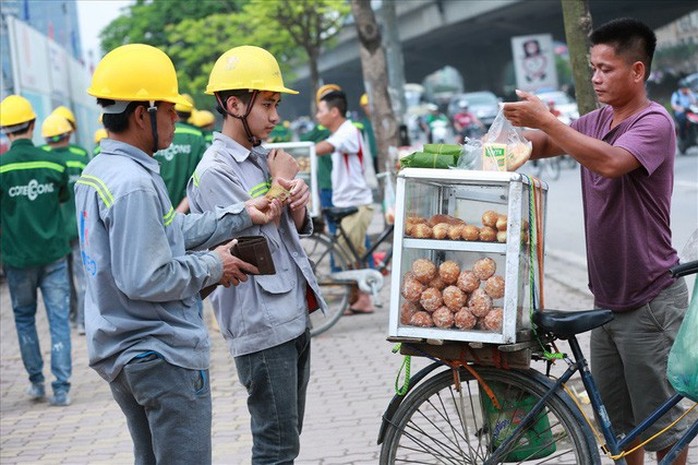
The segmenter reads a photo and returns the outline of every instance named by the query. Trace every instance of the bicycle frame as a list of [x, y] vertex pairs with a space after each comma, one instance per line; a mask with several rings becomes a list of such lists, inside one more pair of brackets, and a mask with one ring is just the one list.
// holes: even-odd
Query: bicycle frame
[[[500, 444], [497, 450], [507, 451], [514, 441], [518, 440], [523, 432], [544, 408], [544, 403], [548, 398], [561, 390], [563, 386], [578, 370], [598, 419], [606, 444], [605, 446], [613, 456], [617, 456], [641, 434], [645, 431], [670, 409], [683, 399], [682, 395], [676, 394], [659, 406], [650, 416], [645, 419], [620, 440], [616, 439], [610, 420], [585, 358], [575, 336], [571, 336], [568, 341], [575, 360], [568, 357], [563, 358], [569, 366], [564, 373], [522, 419], [520, 424], [508, 438]], [[698, 434], [698, 421], [689, 427], [658, 465], [669, 465], [676, 459], [681, 452]], [[503, 459], [496, 452], [485, 464], [497, 464]], [[625, 460], [621, 458], [615, 463], [626, 464]]]
[[[379, 236], [363, 255], [360, 255], [349, 239], [346, 233], [342, 227], [341, 222], [337, 222], [336, 226], [337, 228], [332, 241], [337, 244], [337, 239], [340, 235], [344, 239], [352, 258], [354, 259], [356, 263], [366, 266], [368, 260], [377, 249], [386, 239], [392, 235], [394, 228], [393, 224], [389, 225]], [[385, 260], [379, 269], [382, 273], [387, 268], [387, 264], [389, 263], [392, 256], [392, 246]]]

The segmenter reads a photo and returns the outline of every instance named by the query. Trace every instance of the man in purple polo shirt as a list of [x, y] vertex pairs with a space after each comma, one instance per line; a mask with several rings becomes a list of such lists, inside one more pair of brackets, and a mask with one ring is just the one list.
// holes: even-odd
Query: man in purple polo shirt
[[[644, 24], [629, 17], [608, 22], [591, 34], [592, 83], [599, 101], [605, 106], [584, 116], [569, 126], [560, 122], [537, 97], [525, 92], [517, 91], [521, 101], [504, 105], [504, 114], [514, 125], [538, 129], [524, 134], [533, 144], [532, 159], [569, 154], [581, 164], [584, 215], [590, 288], [597, 306], [612, 309], [616, 315], [613, 321], [592, 331], [591, 343], [591, 366], [616, 433], [626, 433], [675, 392], [665, 377], [668, 354], [688, 305], [688, 293], [684, 279], [672, 279], [666, 271], [679, 260], [671, 244], [670, 211], [676, 143], [672, 119], [662, 106], [648, 99], [645, 87], [656, 43], [655, 34]], [[686, 426], [682, 421], [645, 446], [647, 450], [656, 451], [659, 460], [665, 455]], [[678, 417], [682, 410], [678, 406], [663, 417], [641, 439], [654, 435]], [[628, 465], [643, 464], [645, 450], [641, 448], [626, 457]], [[686, 464], [686, 448], [675, 464]]]

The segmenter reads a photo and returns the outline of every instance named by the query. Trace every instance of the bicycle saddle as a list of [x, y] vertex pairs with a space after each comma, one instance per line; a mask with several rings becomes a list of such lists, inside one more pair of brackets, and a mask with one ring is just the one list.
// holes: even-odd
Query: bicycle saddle
[[339, 222], [343, 218], [359, 211], [357, 207], [331, 207], [322, 209], [323, 213], [327, 214], [330, 219], [335, 222]]
[[533, 313], [532, 320], [538, 329], [552, 334], [558, 338], [563, 339], [567, 339], [574, 335], [585, 332], [602, 325], [610, 321], [614, 318], [612, 311], [607, 309], [592, 309], [594, 310], [574, 311], [546, 310], [540, 310]]

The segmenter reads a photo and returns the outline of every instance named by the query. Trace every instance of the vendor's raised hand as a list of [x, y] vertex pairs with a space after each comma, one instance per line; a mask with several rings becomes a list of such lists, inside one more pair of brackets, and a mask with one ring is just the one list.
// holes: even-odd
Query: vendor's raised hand
[[506, 103], [502, 106], [504, 115], [514, 126], [541, 129], [547, 124], [558, 120], [550, 111], [548, 107], [534, 94], [519, 90], [515, 90], [521, 100], [518, 102]]
[[289, 179], [293, 179], [299, 171], [299, 167], [297, 162], [293, 156], [281, 149], [276, 148], [270, 151], [267, 157], [267, 163], [272, 179], [280, 178]]
[[278, 199], [269, 200], [263, 196], [251, 199], [245, 202], [245, 207], [252, 220], [252, 223], [260, 225], [269, 223], [270, 221], [278, 219], [280, 217], [282, 205]]
[[292, 211], [296, 211], [300, 209], [304, 209], [308, 204], [310, 200], [310, 191], [308, 186], [303, 179], [298, 178], [290, 180], [280, 178], [275, 181], [279, 183], [280, 186], [290, 192], [290, 194], [286, 202], [289, 207]]

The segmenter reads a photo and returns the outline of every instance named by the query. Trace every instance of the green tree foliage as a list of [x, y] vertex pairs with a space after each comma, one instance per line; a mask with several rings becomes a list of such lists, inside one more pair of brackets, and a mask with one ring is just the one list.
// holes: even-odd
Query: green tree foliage
[[287, 83], [292, 80], [291, 67], [307, 61], [311, 71], [311, 77], [316, 88], [319, 77], [317, 63], [322, 47], [328, 46], [339, 32], [349, 13], [349, 6], [345, 0], [207, 0], [200, 1], [179, 0], [138, 0], [123, 15], [110, 23], [100, 34], [102, 50], [110, 50], [120, 45], [137, 42], [150, 44], [164, 50], [172, 59], [177, 69], [181, 92], [192, 94], [198, 106], [210, 104], [210, 98], [203, 96], [210, 71], [217, 58], [228, 49], [243, 44], [260, 46], [270, 51], [278, 60]]

